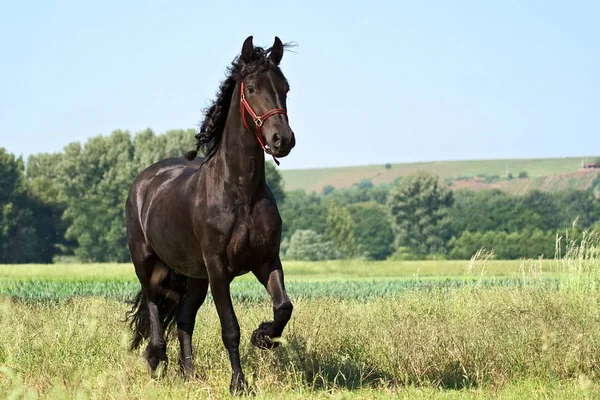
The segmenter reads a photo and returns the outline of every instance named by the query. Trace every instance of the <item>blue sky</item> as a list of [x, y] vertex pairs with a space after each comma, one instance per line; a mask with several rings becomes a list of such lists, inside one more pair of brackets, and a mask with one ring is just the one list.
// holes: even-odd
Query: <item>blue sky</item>
[[600, 154], [600, 23], [600, 2], [504, 1], [417, 2], [413, 1], [219, 1], [112, 1], [94, 2], [71, 1], [1, 2], [0, 11], [0, 146], [25, 157], [32, 153], [60, 151], [66, 144], [120, 128], [136, 132], [149, 127], [158, 133], [173, 128], [195, 128], [202, 118], [201, 111], [214, 95], [228, 65], [240, 50], [244, 39], [252, 34], [256, 45], [271, 46], [275, 35], [299, 45], [285, 55], [281, 66], [291, 85], [288, 103], [290, 122], [297, 136], [297, 147], [282, 162], [283, 169], [435, 160], [580, 156]]

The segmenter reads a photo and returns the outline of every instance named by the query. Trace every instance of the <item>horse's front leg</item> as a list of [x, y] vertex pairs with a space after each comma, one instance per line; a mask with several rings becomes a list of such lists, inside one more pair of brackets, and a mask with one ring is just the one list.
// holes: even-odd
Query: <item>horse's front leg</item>
[[211, 291], [220, 321], [222, 333], [222, 338], [224, 345], [228, 352], [232, 370], [232, 377], [229, 391], [233, 394], [243, 391], [246, 387], [246, 381], [241, 367], [239, 350], [240, 336], [240, 328], [233, 307], [230, 292], [230, 281], [225, 272], [224, 264], [217, 259], [206, 263], [209, 276]]
[[278, 257], [273, 262], [264, 265], [253, 271], [258, 280], [263, 284], [270, 295], [273, 303], [274, 321], [264, 322], [252, 333], [251, 341], [254, 345], [260, 348], [270, 348], [277, 347], [278, 343], [270, 341], [271, 339], [280, 337], [292, 314], [293, 306], [286, 293], [284, 283], [284, 276], [280, 259]]

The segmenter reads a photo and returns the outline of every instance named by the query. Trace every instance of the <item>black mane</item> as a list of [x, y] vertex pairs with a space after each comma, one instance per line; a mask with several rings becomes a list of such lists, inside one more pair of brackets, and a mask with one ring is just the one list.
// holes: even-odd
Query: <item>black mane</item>
[[[252, 74], [261, 73], [267, 70], [272, 69], [281, 73], [280, 68], [268, 57], [271, 52], [271, 48], [265, 50], [260, 47], [254, 47], [254, 51], [252, 57], [252, 62], [246, 63], [239, 54], [227, 69], [227, 77], [220, 85], [218, 93], [215, 100], [211, 102], [210, 106], [204, 110], [205, 117], [199, 131], [195, 136], [197, 142], [195, 151], [186, 152], [185, 157], [190, 161], [194, 159], [199, 151], [205, 156], [205, 162], [212, 158], [218, 149], [224, 129], [235, 87], [237, 82]], [[283, 48], [291, 46], [287, 43]]]

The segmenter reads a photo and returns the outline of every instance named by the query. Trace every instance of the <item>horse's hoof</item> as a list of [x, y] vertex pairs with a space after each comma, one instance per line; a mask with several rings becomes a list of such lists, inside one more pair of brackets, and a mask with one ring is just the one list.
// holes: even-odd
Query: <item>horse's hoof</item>
[[182, 360], [179, 360], [180, 373], [183, 379], [186, 380], [190, 380], [197, 379], [198, 375], [194, 367], [189, 363], [182, 362]]
[[236, 395], [246, 393], [248, 389], [247, 384], [243, 375], [236, 375], [234, 374], [231, 381], [230, 388], [230, 392], [232, 395]]
[[160, 364], [164, 365], [161, 372], [165, 372], [168, 365], [168, 358], [166, 354], [166, 345], [155, 345], [149, 344], [144, 353], [144, 358], [146, 359], [148, 367], [150, 373], [153, 378], [158, 378], [160, 374], [157, 370]]
[[251, 339], [251, 343], [255, 346], [262, 349], [271, 349], [276, 347], [280, 344], [276, 342], [272, 342], [269, 333], [274, 322], [263, 322], [252, 334]]

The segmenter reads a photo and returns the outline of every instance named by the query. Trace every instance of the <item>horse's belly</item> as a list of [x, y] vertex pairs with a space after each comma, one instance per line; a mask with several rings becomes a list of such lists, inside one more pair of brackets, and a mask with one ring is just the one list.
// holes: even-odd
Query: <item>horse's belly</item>
[[208, 276], [199, 247], [193, 235], [169, 235], [168, 229], [153, 229], [154, 234], [147, 237], [148, 242], [155, 253], [168, 267], [179, 273], [195, 278], [208, 278]]

